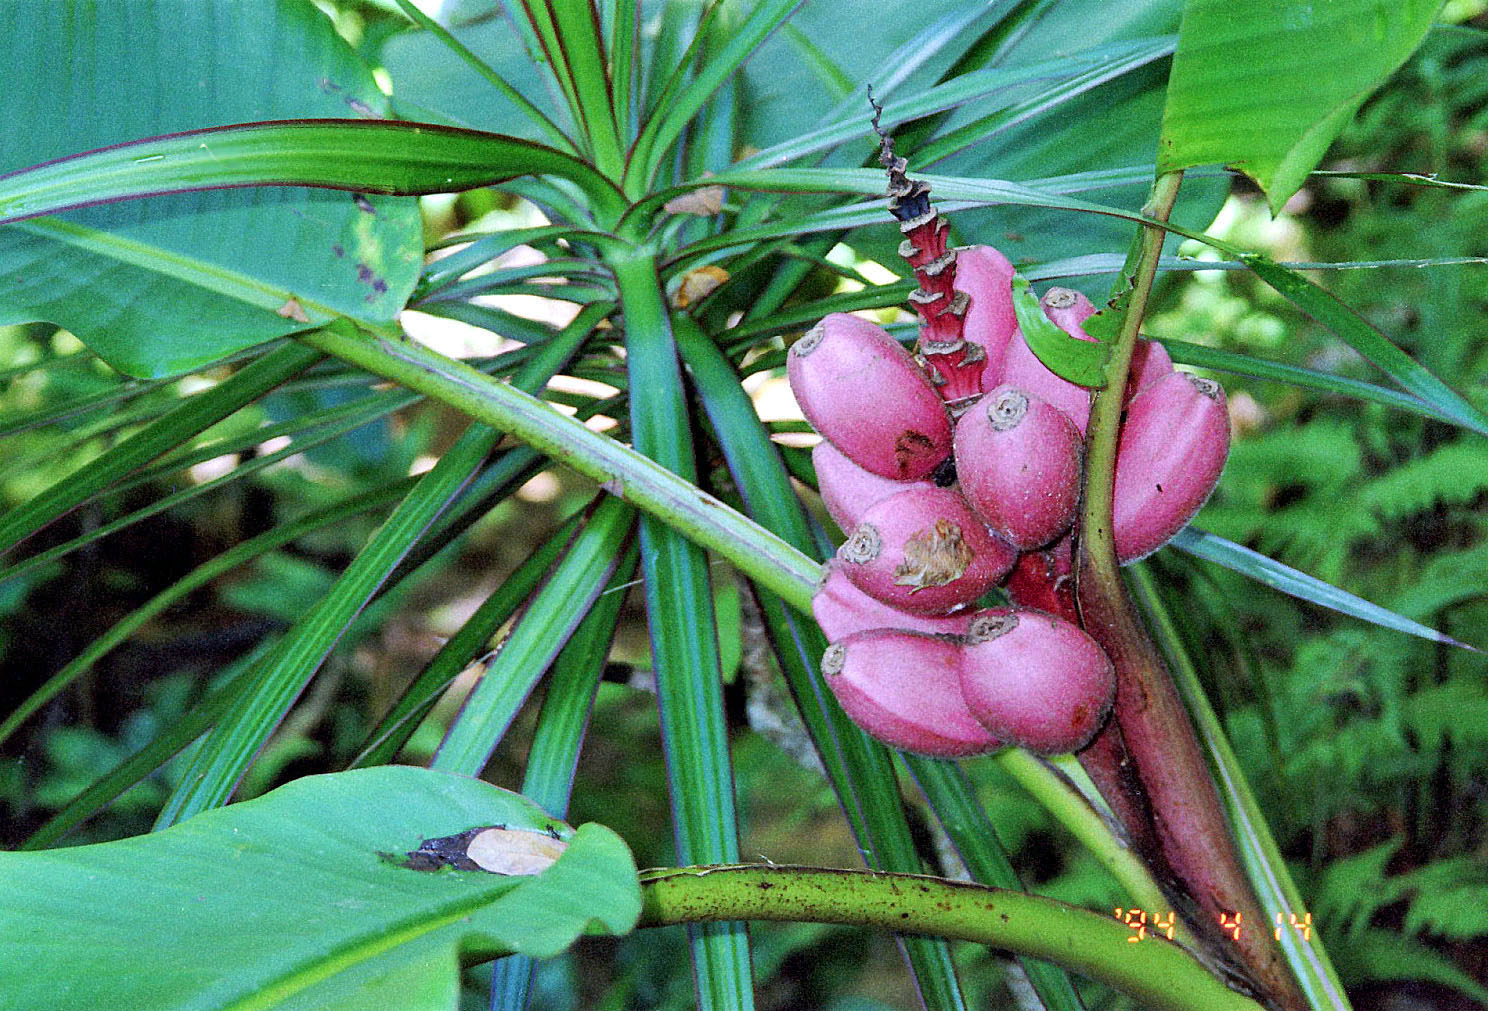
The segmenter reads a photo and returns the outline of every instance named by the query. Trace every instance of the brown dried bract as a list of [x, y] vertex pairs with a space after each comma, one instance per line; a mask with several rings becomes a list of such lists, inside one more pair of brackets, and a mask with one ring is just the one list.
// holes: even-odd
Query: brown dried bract
[[965, 541], [959, 525], [940, 518], [930, 527], [920, 531], [906, 540], [903, 547], [903, 560], [894, 570], [894, 585], [909, 586], [911, 594], [926, 587], [947, 585], [962, 576], [975, 559], [975, 554]]

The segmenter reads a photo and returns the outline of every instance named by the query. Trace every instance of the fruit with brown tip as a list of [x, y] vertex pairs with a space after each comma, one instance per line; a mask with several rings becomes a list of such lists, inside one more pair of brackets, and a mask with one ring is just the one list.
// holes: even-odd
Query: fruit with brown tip
[[880, 500], [863, 512], [860, 522], [837, 553], [849, 578], [860, 590], [893, 607], [916, 614], [944, 614], [971, 603], [998, 583], [1012, 568], [1018, 555], [1014, 548], [990, 533], [957, 490], [946, 488], [912, 488]]
[[815, 428], [856, 464], [882, 477], [909, 482], [926, 476], [948, 456], [951, 446], [951, 427], [944, 403], [908, 353], [889, 333], [872, 323], [846, 313], [830, 314], [793, 345], [787, 357], [788, 378], [799, 407]]

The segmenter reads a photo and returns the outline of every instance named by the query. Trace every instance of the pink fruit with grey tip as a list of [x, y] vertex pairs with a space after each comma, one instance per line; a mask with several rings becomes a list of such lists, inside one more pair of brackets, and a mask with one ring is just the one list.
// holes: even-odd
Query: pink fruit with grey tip
[[890, 628], [930, 634], [961, 634], [966, 631], [969, 619], [966, 615], [932, 616], [912, 614], [886, 604], [864, 593], [855, 586], [843, 570], [843, 563], [833, 558], [826, 563], [822, 577], [812, 598], [812, 613], [829, 642], [839, 641], [854, 633], [871, 629]]
[[822, 674], [845, 712], [869, 735], [890, 746], [915, 753], [948, 758], [968, 757], [996, 751], [1003, 744], [973, 718], [962, 698], [959, 677], [961, 647], [955, 641], [896, 629], [875, 629], [856, 633], [829, 647], [822, 659]]
[[960, 682], [963, 698], [976, 720], [993, 735], [1037, 754], [1060, 754], [1081, 750], [1104, 724], [1114, 703], [1116, 680], [1113, 666], [1096, 641], [1072, 622], [1035, 610], [993, 609], [974, 615], [961, 655]]
[[969, 604], [998, 583], [1016, 563], [1017, 553], [1010, 545], [991, 534], [958, 492], [950, 488], [913, 488], [881, 500], [863, 512], [861, 521], [837, 553], [849, 578], [861, 591], [895, 608], [918, 614], [944, 614]]
[[963, 338], [980, 345], [986, 353], [986, 363], [982, 378], [983, 389], [1000, 374], [1005, 352], [1017, 329], [1011, 291], [1014, 268], [1006, 256], [991, 246], [974, 246], [957, 250], [956, 289], [970, 295], [970, 301], [963, 327]]
[[1229, 423], [1224, 392], [1218, 383], [1183, 372], [1173, 372], [1149, 386], [1130, 401], [1118, 444], [1114, 491], [1114, 538], [1118, 561], [1125, 565], [1152, 553], [1172, 538], [1197, 513], [1218, 483], [1229, 449]]
[[879, 476], [859, 466], [829, 442], [824, 440], [812, 449], [812, 459], [822, 500], [829, 514], [842, 530], [850, 531], [858, 524], [862, 511], [879, 500], [909, 488], [929, 488], [935, 486], [930, 482], [902, 482]]
[[874, 324], [849, 314], [834, 313], [827, 316], [792, 346], [787, 358], [788, 377], [797, 402], [812, 425], [855, 463], [878, 476], [907, 482], [927, 476], [950, 453], [951, 427], [944, 403], [908, 353], [890, 334]]
[[1083, 324], [1098, 311], [1090, 299], [1078, 290], [1060, 287], [1052, 287], [1045, 292], [1040, 301], [1045, 317], [1069, 334], [1083, 340], [1093, 340], [1083, 329]]
[[960, 488], [972, 507], [992, 530], [1021, 551], [1033, 550], [1058, 538], [1072, 525], [1078, 504], [1084, 441], [1066, 414], [1031, 394], [1007, 384], [992, 389], [957, 421], [953, 440]]

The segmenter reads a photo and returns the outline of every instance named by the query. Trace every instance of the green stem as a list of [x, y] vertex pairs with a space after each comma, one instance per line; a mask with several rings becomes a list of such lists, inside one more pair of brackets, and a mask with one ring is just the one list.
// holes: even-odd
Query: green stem
[[1123, 992], [1157, 1011], [1258, 1011], [1257, 1003], [1223, 985], [1182, 947], [1150, 934], [1135, 942], [1133, 929], [1110, 917], [1039, 896], [930, 877], [880, 872], [764, 865], [729, 865], [644, 871], [641, 876], [643, 893], [640, 925], [651, 927], [703, 921], [753, 919], [854, 925], [968, 941], [1052, 961]]
[[555, 411], [549, 404], [415, 343], [362, 336], [348, 322], [299, 336], [304, 343], [419, 392], [512, 435], [555, 460], [599, 482], [609, 491], [673, 526], [695, 542], [730, 561], [747, 576], [784, 598], [790, 605], [807, 614], [820, 567], [816, 563], [772, 533], [644, 455]]
[[[1128, 824], [1129, 833], [1142, 849], [1158, 848], [1145, 856], [1169, 886], [1170, 896], [1204, 944], [1216, 971], [1239, 974], [1277, 1007], [1299, 1009], [1308, 1007], [1268, 930], [1241, 931], [1234, 941], [1221, 924], [1266, 922], [1244, 874], [1216, 788], [1205, 763], [1192, 724], [1171, 677], [1127, 595], [1115, 554], [1112, 515], [1119, 426], [1129, 362], [1148, 303], [1165, 232], [1160, 224], [1144, 225], [1131, 282], [1129, 301], [1106, 370], [1107, 385], [1095, 396], [1087, 436], [1087, 469], [1079, 547], [1077, 597], [1082, 623], [1111, 659], [1117, 673], [1117, 697], [1109, 733], [1125, 742], [1127, 769], [1139, 783], [1152, 812], [1146, 824]], [[1177, 195], [1182, 173], [1167, 173], [1158, 177], [1143, 216], [1159, 223], [1167, 219]], [[1143, 797], [1111, 797], [1112, 805], [1129, 822], [1143, 808]]]

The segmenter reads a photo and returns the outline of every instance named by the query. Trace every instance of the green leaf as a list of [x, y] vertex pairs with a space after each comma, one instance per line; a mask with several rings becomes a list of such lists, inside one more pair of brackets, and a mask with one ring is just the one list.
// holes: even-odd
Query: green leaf
[[1109, 344], [1081, 340], [1066, 333], [1046, 318], [1038, 299], [1032, 293], [1026, 279], [1016, 276], [1013, 282], [1013, 303], [1020, 330], [1032, 351], [1047, 368], [1068, 381], [1085, 387], [1100, 388], [1105, 386], [1105, 365], [1109, 355]]
[[[682, 863], [724, 863], [738, 860], [739, 846], [733, 775], [723, 701], [717, 625], [706, 552], [660, 519], [647, 515], [640, 522], [640, 544], [648, 623], [678, 861]], [[690, 483], [697, 479], [690, 420], [670, 321], [654, 260], [638, 256], [613, 262], [625, 320], [627, 368], [631, 389], [646, 390], [647, 396], [630, 398], [634, 448]], [[748, 938], [741, 923], [695, 924], [689, 930], [700, 1009], [751, 1009], [753, 1002]]]
[[[585, 932], [625, 933], [633, 927], [640, 909], [635, 866], [624, 843], [608, 829], [591, 823], [575, 832], [524, 798], [473, 779], [413, 768], [386, 767], [304, 778], [258, 799], [202, 815], [161, 833], [98, 845], [29, 853], [0, 853], [0, 926], [8, 955], [0, 963], [0, 992], [16, 1007], [198, 1009], [314, 1007], [339, 1011], [383, 1011], [392, 985], [408, 997], [394, 1002], [399, 1008], [442, 1008], [460, 963], [517, 951], [544, 958], [562, 951]], [[495, 824], [555, 836], [568, 844], [558, 861], [536, 876], [448, 869], [422, 873], [399, 864], [425, 841]]]
[[1223, 0], [1187, 0], [1168, 89], [1159, 156], [1160, 172], [1222, 162], [1243, 171], [1262, 187], [1274, 214], [1296, 192], [1365, 99], [1391, 75], [1420, 43], [1442, 4], [1437, 0], [1285, 0], [1264, 4], [1237, 4]]
[[1300, 274], [1293, 272], [1258, 254], [1246, 254], [1241, 257], [1259, 277], [1308, 315], [1333, 332], [1407, 390], [1452, 419], [1456, 423], [1484, 435], [1488, 435], [1488, 416], [1399, 348], [1389, 338], [1350, 307]]
[[[421, 266], [421, 227], [414, 202], [291, 189], [195, 192], [86, 210], [0, 229], [0, 324], [45, 320], [70, 328], [122, 372], [152, 376], [182, 372], [305, 326], [274, 312], [298, 294], [305, 309], [346, 314], [371, 325], [387, 325], [401, 306]], [[338, 35], [327, 17], [304, 0], [244, 4], [231, 0], [143, 0], [85, 8], [71, 2], [0, 4], [0, 79], [6, 80], [6, 113], [0, 124], [0, 217], [11, 217], [16, 198], [29, 204], [40, 181], [69, 182], [31, 206], [33, 214], [126, 194], [112, 191], [122, 174], [170, 172], [175, 150], [114, 149], [78, 162], [52, 160], [148, 136], [239, 122], [304, 117], [385, 116], [388, 103], [365, 66]], [[197, 138], [195, 157], [210, 160], [216, 146]], [[92, 175], [99, 160], [116, 164], [116, 171]]]
[[78, 469], [20, 507], [10, 510], [0, 521], [0, 551], [7, 550], [115, 482], [222, 420], [317, 362], [320, 356], [310, 349], [291, 344], [264, 355], [221, 384], [185, 400], [156, 421], [114, 446], [110, 451]]
[[634, 524], [634, 510], [619, 499], [603, 496], [582, 528], [476, 684], [437, 751], [431, 767], [478, 776], [529, 693], [553, 661], [608, 582]]
[[1436, 642], [1467, 649], [1474, 647], [1405, 617], [1236, 543], [1189, 525], [1173, 538], [1172, 545], [1195, 556], [1227, 567], [1261, 583], [1298, 598], [1380, 626]]
[[567, 522], [551, 537], [537, 546], [507, 579], [481, 603], [477, 609], [443, 645], [398, 701], [369, 734], [351, 767], [363, 767], [391, 762], [435, 704], [463, 670], [486, 649], [498, 630], [531, 594], [571, 540], [580, 519], [577, 515]]
[[[47, 162], [0, 177], [0, 222], [20, 221], [68, 209], [131, 198], [204, 189], [264, 186], [310, 186], [386, 195], [413, 195], [459, 191], [503, 182], [525, 174], [550, 173], [574, 180], [605, 206], [617, 207], [619, 196], [585, 164], [557, 150], [509, 136], [431, 124], [314, 119], [249, 122], [153, 136]], [[375, 211], [360, 211], [376, 219]]]

